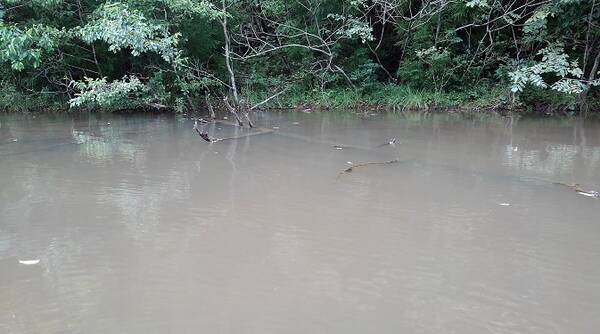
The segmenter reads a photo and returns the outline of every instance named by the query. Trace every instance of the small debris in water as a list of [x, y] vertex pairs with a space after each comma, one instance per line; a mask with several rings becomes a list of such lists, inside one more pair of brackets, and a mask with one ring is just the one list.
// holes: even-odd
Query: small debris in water
[[512, 204], [508, 203], [501, 203], [498, 205], [503, 206], [509, 206]]
[[600, 198], [600, 193], [596, 191], [577, 191], [578, 194], [589, 197]]
[[395, 146], [396, 141], [397, 139], [395, 138], [390, 139], [387, 143], [382, 144], [376, 147], [379, 148], [386, 146]]
[[25, 265], [34, 265], [39, 263], [40, 261], [39, 259], [36, 259], [32, 260], [19, 260], [19, 263]]

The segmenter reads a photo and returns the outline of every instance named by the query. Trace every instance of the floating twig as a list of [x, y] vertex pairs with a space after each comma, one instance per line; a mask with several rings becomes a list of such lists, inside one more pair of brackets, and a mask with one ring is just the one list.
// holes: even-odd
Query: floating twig
[[214, 139], [213, 142], [218, 142], [232, 140], [240, 139], [249, 137], [254, 136], [266, 134], [274, 132], [275, 131], [260, 131], [258, 132], [254, 132], [236, 136]]
[[[274, 130], [262, 128], [255, 128], [257, 131], [240, 135], [222, 138], [210, 138], [208, 133], [201, 131], [198, 127], [198, 120], [195, 120], [193, 129], [195, 130], [202, 139], [210, 143], [214, 143], [224, 141], [239, 139], [263, 134], [272, 133], [274, 132]], [[214, 123], [220, 123], [233, 126], [238, 126], [235, 124], [230, 122], [224, 121], [219, 121], [215, 120]]]
[[338, 173], [338, 179], [341, 175], [353, 172], [356, 168], [364, 167], [374, 165], [383, 165], [399, 163], [400, 161], [399, 159], [395, 159], [393, 160], [381, 162], [370, 162], [358, 164], [354, 164]]

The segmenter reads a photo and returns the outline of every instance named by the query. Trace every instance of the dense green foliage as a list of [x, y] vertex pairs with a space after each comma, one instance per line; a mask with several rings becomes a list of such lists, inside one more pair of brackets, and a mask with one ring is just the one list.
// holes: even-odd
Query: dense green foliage
[[126, 109], [130, 108], [165, 107], [180, 111], [200, 107], [208, 94], [213, 97], [230, 95], [232, 101], [242, 106], [262, 101], [278, 94], [265, 105], [296, 105], [304, 103], [343, 107], [364, 104], [411, 108], [443, 107], [463, 105], [490, 107], [510, 107], [547, 106], [568, 109], [598, 110], [600, 56], [600, 0], [238, 0], [124, 0], [119, 2], [82, 0], [0, 0], [0, 109], [64, 106], [79, 108]]

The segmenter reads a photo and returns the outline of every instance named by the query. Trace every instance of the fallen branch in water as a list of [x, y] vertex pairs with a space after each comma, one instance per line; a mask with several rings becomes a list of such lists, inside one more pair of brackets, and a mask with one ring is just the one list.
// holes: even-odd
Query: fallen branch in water
[[570, 188], [576, 191], [580, 191], [581, 189], [579, 184], [575, 183], [567, 183], [555, 181], [553, 181], [552, 184], [563, 186], [569, 188]]
[[370, 162], [353, 165], [345, 169], [338, 173], [338, 178], [343, 175], [349, 173], [353, 172], [356, 168], [364, 167], [374, 165], [385, 165], [399, 163], [400, 161], [399, 159], [395, 159], [393, 160], [381, 162]]
[[219, 142], [223, 141], [240, 139], [263, 134], [273, 133], [275, 131], [257, 131], [259, 132], [254, 132], [236, 136], [228, 137], [223, 138], [213, 139], [213, 142]]
[[[273, 130], [262, 128], [255, 128], [255, 132], [248, 133], [240, 135], [222, 138], [210, 138], [208, 133], [201, 131], [198, 127], [198, 120], [195, 120], [193, 129], [195, 130], [202, 139], [210, 143], [215, 143], [223, 141], [233, 140], [245, 138], [258, 135], [272, 133], [275, 131]], [[216, 120], [212, 122], [224, 124], [226, 125], [237, 126], [235, 123], [224, 121]], [[208, 123], [207, 121], [201, 119], [200, 121]]]
[[211, 139], [206, 132], [202, 132], [198, 127], [198, 120], [195, 120], [193, 129], [196, 131], [201, 138], [210, 143], [215, 142], [215, 140]]
[[345, 144], [316, 137], [307, 136], [298, 134], [281, 131], [276, 131], [277, 135], [284, 137], [300, 140], [310, 143], [313, 143], [327, 145], [337, 150], [344, 149], [355, 149], [369, 151], [373, 149], [373, 147]]
[[598, 191], [590, 190], [586, 190], [582, 189], [580, 185], [576, 183], [571, 184], [567, 183], [559, 182], [551, 182], [556, 185], [560, 185], [571, 189], [573, 190], [577, 193], [581, 195], [598, 199], [600, 199], [600, 194]]

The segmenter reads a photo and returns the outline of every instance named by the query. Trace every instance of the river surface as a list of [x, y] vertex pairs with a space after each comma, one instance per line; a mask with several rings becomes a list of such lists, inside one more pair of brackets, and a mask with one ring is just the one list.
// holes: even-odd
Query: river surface
[[[55, 115], [0, 115], [0, 333], [544, 333], [598, 333], [600, 323], [600, 200], [577, 193], [573, 188], [552, 182], [577, 183], [585, 190], [600, 190], [600, 123], [573, 119], [516, 119], [488, 116], [375, 114], [365, 119], [351, 113], [279, 113], [255, 115], [256, 124], [276, 132], [208, 144], [192, 130], [193, 121], [166, 115], [117, 115], [95, 114]], [[249, 133], [225, 124], [203, 126], [212, 138], [220, 138]], [[395, 163], [368, 165], [341, 172], [353, 165], [399, 160]], [[397, 137], [395, 145], [379, 146]]]

